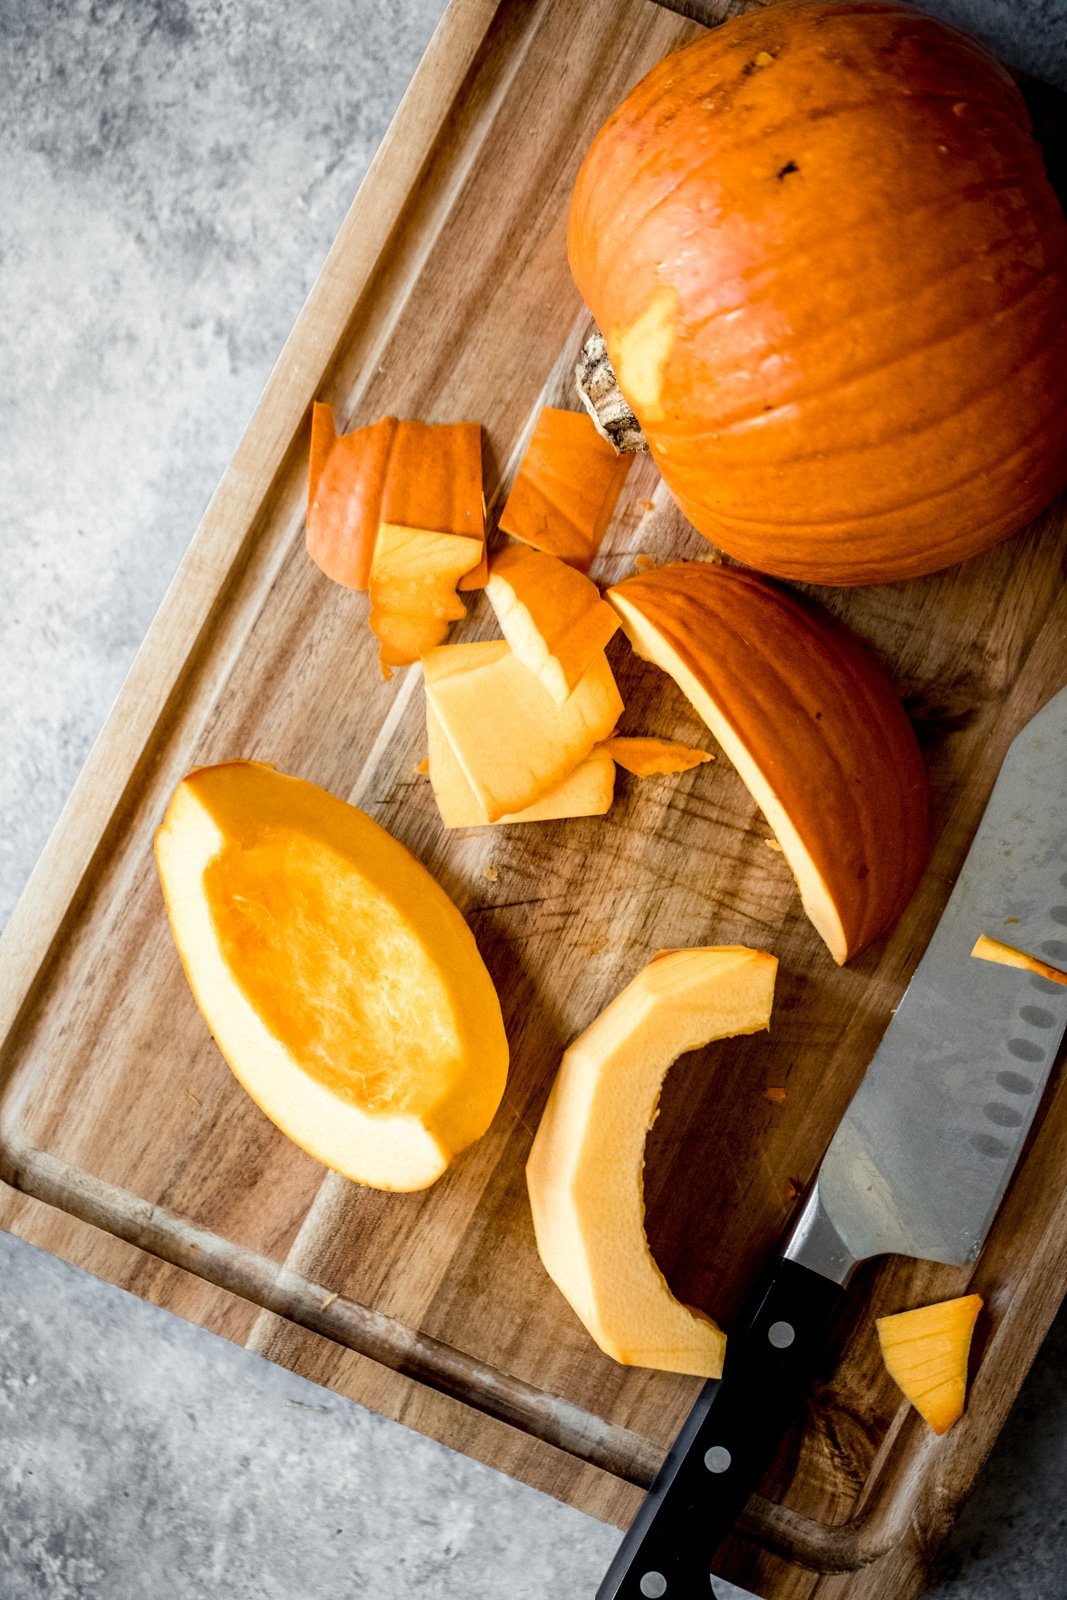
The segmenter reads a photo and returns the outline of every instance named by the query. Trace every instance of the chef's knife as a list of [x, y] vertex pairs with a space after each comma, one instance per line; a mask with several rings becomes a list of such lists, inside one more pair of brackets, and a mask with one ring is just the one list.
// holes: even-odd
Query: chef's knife
[[749, 1316], [729, 1337], [723, 1378], [706, 1384], [598, 1591], [597, 1600], [685, 1600], [709, 1593], [713, 1555], [761, 1477], [814, 1371], [830, 1318], [857, 1263], [890, 1252], [959, 1266], [975, 1260], [1011, 1177], [1067, 1026], [1067, 989], [1046, 979], [971, 959], [972, 944], [984, 932], [1059, 966], [1067, 965], [1067, 692], [1065, 688], [1015, 737], [977, 833], [936, 931], [821, 1164], [815, 1185]]

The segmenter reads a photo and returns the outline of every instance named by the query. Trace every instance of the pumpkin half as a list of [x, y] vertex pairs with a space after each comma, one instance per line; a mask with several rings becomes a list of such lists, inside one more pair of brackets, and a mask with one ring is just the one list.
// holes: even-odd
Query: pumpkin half
[[831, 584], [873, 583], [927, 573], [967, 557], [1010, 534], [1044, 507], [1067, 481], [1067, 224], [1047, 176], [1022, 97], [1007, 73], [978, 44], [907, 5], [786, 0], [731, 20], [660, 63], [612, 114], [589, 150], [577, 180], [568, 226], [573, 277], [606, 338], [611, 365], [667, 484], [696, 528], [741, 561], [782, 576]]
[[838, 963], [844, 962], [891, 927], [911, 897], [928, 854], [928, 795], [926, 774], [915, 736], [898, 699], [872, 656], [841, 626], [754, 573], [688, 561], [632, 577], [606, 592], [635, 651], [671, 674], [729, 758], [773, 830], [797, 881], [805, 911]]
[[416, 1190], [432, 1184], [456, 1154], [486, 1131], [503, 1093], [509, 1055], [496, 992], [463, 917], [424, 866], [370, 817], [320, 788], [254, 761], [198, 768], [179, 784], [156, 837], [156, 858], [174, 939], [199, 1008], [237, 1079], [279, 1129], [313, 1156], [351, 1179], [386, 1190]]

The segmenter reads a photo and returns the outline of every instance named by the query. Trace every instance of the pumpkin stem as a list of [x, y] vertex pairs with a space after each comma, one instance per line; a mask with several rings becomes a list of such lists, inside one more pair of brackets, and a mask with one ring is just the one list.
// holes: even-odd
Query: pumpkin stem
[[580, 397], [598, 430], [619, 454], [648, 453], [648, 444], [635, 415], [621, 393], [614, 370], [609, 359], [605, 339], [597, 329], [584, 345], [575, 369], [576, 386]]

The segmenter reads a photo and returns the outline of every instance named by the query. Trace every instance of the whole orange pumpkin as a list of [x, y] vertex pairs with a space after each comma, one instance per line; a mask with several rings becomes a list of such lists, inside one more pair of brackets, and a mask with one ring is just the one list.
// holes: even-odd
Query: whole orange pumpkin
[[947, 566], [1006, 537], [1044, 507], [1067, 481], [1067, 225], [1044, 168], [1021, 95], [1006, 72], [971, 39], [901, 4], [784, 2], [732, 20], [660, 63], [630, 94], [597, 135], [578, 176], [570, 217], [569, 256], [576, 283], [605, 336], [611, 365], [667, 483], [695, 527], [740, 560], [781, 576], [832, 584], [863, 584], [909, 577]]

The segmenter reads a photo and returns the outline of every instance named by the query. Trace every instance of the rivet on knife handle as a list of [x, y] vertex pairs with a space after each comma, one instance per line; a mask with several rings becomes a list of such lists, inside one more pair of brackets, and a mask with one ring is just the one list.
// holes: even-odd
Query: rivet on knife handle
[[842, 1286], [795, 1262], [780, 1258], [745, 1324], [729, 1338], [722, 1380], [708, 1381], [597, 1592], [597, 1600], [685, 1600], [710, 1590], [710, 1569], [715, 1552], [763, 1475], [791, 1417], [802, 1404], [824, 1344], [827, 1326], [843, 1292]]

